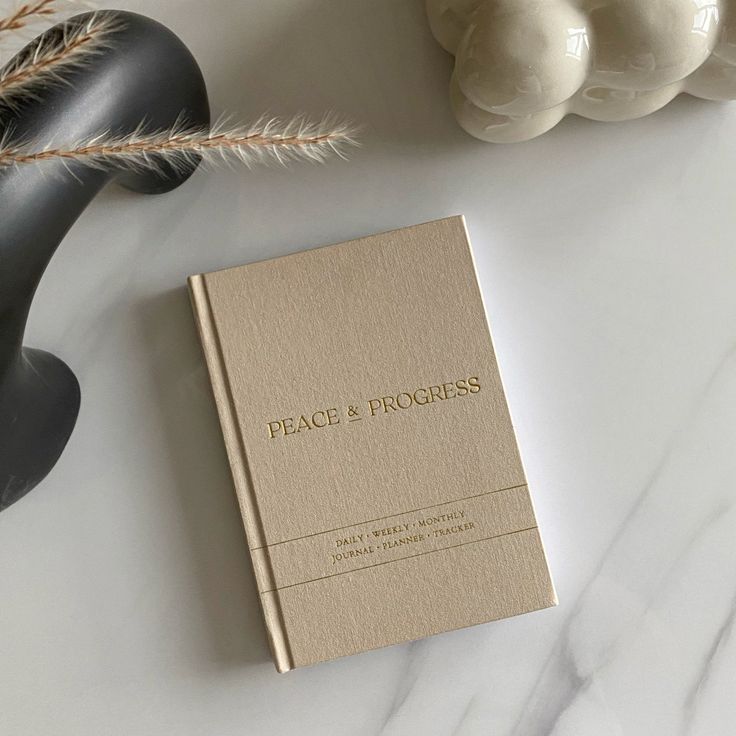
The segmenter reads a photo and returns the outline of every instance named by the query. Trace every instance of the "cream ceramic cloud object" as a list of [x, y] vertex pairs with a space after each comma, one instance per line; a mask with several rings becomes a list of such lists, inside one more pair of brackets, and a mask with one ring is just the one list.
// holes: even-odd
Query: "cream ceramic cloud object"
[[494, 142], [513, 142], [531, 139], [553, 128], [565, 115], [573, 113], [596, 120], [615, 121], [638, 118], [660, 109], [682, 91], [711, 101], [736, 99], [736, 0], [426, 0], [431, 29], [441, 45], [456, 57], [451, 86], [451, 102], [460, 126], [479, 139]]

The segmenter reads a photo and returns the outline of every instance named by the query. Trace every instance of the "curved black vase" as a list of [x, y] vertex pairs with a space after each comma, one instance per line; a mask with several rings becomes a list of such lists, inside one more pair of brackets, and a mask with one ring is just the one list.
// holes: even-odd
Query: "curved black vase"
[[[194, 170], [135, 173], [120, 170], [100, 171], [75, 163], [65, 165], [57, 161], [45, 161], [41, 166], [27, 165], [0, 171], [0, 511], [19, 499], [43, 479], [57, 461], [73, 429], [79, 409], [80, 389], [73, 372], [61, 359], [45, 351], [21, 345], [33, 294], [49, 261], [65, 234], [99, 191], [113, 178], [125, 187], [140, 193], [163, 193], [179, 186]], [[151, 19], [127, 12], [109, 11], [122, 23], [110, 38], [109, 48], [94, 57], [89, 64], [65, 75], [69, 83], [43, 87], [34, 97], [7, 107], [0, 100], [0, 135], [9, 130], [14, 139], [67, 142], [107, 130], [117, 134], [132, 132], [143, 120], [150, 131], [167, 128], [183, 117], [190, 125], [209, 126], [209, 109], [203, 76], [190, 52], [171, 31]], [[82, 24], [90, 19], [87, 13], [69, 21]], [[58, 33], [58, 26], [47, 33]]]

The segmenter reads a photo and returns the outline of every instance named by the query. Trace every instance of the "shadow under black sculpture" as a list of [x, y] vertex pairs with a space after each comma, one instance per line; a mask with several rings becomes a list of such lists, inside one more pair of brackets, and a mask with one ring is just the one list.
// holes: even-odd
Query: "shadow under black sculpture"
[[[99, 191], [112, 179], [129, 189], [142, 193], [164, 193], [183, 183], [195, 169], [140, 172], [95, 169], [76, 162], [46, 161], [40, 166], [26, 165], [0, 170], [0, 511], [19, 499], [43, 479], [57, 461], [73, 429], [80, 405], [80, 387], [71, 369], [58, 357], [39, 349], [23, 347], [22, 342], [32, 298], [46, 266], [65, 234]], [[114, 134], [127, 134], [144, 121], [146, 131], [164, 130], [183, 118], [192, 126], [207, 127], [210, 121], [206, 87], [196, 62], [182, 42], [164, 26], [141, 15], [107, 10], [120, 20], [120, 27], [110, 36], [108, 48], [92, 58], [89, 64], [65, 73], [66, 84], [51, 84], [34, 89], [34, 95], [6, 107], [0, 100], [0, 135], [9, 130], [14, 140], [69, 142], [108, 130]], [[67, 22], [84, 23], [90, 18], [86, 13]], [[59, 33], [58, 25], [47, 33]]]

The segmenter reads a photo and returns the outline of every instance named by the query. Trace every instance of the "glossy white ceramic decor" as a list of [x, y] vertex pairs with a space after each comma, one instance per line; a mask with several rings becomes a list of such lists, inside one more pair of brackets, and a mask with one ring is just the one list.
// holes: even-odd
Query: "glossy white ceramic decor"
[[515, 142], [534, 138], [555, 126], [565, 115], [573, 113], [596, 120], [614, 121], [638, 118], [660, 109], [682, 91], [709, 100], [736, 100], [736, 0], [426, 0], [431, 29], [442, 46], [456, 57], [450, 95], [455, 114], [462, 127], [475, 137], [492, 142]]

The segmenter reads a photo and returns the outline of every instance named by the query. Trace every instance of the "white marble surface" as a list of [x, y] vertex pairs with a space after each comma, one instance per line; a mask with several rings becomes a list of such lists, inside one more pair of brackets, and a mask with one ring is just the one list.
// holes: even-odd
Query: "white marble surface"
[[[480, 143], [457, 129], [445, 95], [452, 62], [430, 37], [420, 0], [212, 0], [141, 0], [118, 3], [168, 22], [194, 50], [206, 75], [214, 108], [245, 116], [336, 109], [367, 125], [361, 149], [347, 162], [269, 170], [200, 173], [175, 193], [151, 199], [110, 188], [84, 214], [54, 257], [34, 302], [26, 343], [53, 351], [73, 365], [82, 385], [83, 403], [76, 430], [53, 473], [26, 498], [0, 515], [0, 732], [5, 736], [65, 735], [260, 734], [652, 736], [733, 734], [736, 717], [736, 487], [736, 209], [736, 109], [683, 98], [643, 121], [614, 125], [569, 118], [547, 136], [512, 148]], [[183, 285], [186, 275], [457, 213], [467, 215], [509, 397], [560, 599], [558, 608], [277, 676], [270, 662], [247, 553], [210, 392]]]

